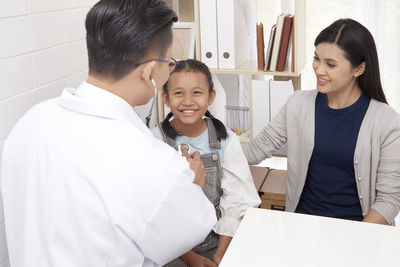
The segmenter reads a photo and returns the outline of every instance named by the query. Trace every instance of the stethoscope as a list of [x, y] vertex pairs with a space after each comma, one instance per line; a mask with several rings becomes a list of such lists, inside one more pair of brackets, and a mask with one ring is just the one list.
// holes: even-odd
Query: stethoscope
[[182, 148], [185, 147], [187, 148], [187, 151], [190, 156], [191, 154], [191, 149], [189, 145], [190, 144], [183, 143], [179, 145], [178, 146], [178, 152], [182, 157]]
[[158, 117], [158, 101], [157, 92], [158, 92], [156, 84], [154, 80], [155, 79], [151, 79], [154, 89], [154, 95], [151, 107], [149, 111], [148, 115], [145, 119], [146, 123], [146, 125], [149, 129], [150, 125], [150, 121], [152, 116], [152, 112], [155, 104], [156, 106], [156, 120]]

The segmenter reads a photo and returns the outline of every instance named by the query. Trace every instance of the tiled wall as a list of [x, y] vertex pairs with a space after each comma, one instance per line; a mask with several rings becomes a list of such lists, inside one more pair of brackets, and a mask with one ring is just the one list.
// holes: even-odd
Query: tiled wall
[[[87, 55], [85, 41], [84, 19], [89, 9], [97, 0], [0, 0], [0, 7], [0, 131], [0, 155], [2, 150], [5, 139], [16, 122], [31, 106], [43, 100], [58, 96], [64, 87], [70, 86], [75, 87], [87, 77]], [[0, 267], [9, 267], [4, 230], [4, 220], [2, 202], [0, 197]]]

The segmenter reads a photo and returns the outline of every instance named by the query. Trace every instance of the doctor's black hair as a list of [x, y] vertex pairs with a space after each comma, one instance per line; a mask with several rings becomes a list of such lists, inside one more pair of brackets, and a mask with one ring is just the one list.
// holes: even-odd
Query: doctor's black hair
[[[185, 71], [186, 72], [198, 72], [204, 74], [206, 80], [208, 84], [209, 92], [210, 94], [214, 90], [214, 86], [211, 73], [208, 67], [203, 63], [197, 60], [191, 59], [181, 60], [177, 62], [174, 72], [170, 75], [174, 75], [174, 73]], [[225, 127], [223, 123], [219, 120], [211, 115], [208, 109], [204, 115], [212, 120], [213, 123], [216, 130], [218, 140], [226, 139], [228, 135]], [[163, 121], [161, 126], [165, 134], [171, 138], [174, 139], [181, 134], [172, 127], [170, 123], [170, 119], [171, 119], [174, 113], [170, 112]], [[163, 87], [163, 91], [168, 98], [168, 80]]]
[[353, 69], [365, 61], [365, 72], [356, 79], [361, 89], [366, 95], [383, 103], [387, 103], [385, 95], [381, 84], [379, 66], [377, 51], [373, 37], [366, 27], [354, 20], [349, 18], [345, 19], [339, 19], [323, 30], [317, 37], [314, 43], [315, 47], [319, 44], [324, 42], [336, 44], [338, 46], [345, 52], [345, 57], [351, 62]]
[[140, 65], [149, 54], [153, 54], [163, 59], [168, 48], [172, 43], [172, 23], [177, 21], [177, 14], [162, 0], [99, 0], [90, 10], [87, 15], [85, 23], [87, 35], [87, 44], [89, 64], [89, 74], [97, 74], [115, 80], [121, 79], [134, 69]]

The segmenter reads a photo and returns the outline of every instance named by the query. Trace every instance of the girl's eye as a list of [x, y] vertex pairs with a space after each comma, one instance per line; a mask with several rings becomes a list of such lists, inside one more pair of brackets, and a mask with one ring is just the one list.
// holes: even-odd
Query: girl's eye
[[327, 63], [328, 66], [332, 68], [336, 66], [336, 65], [329, 63]]
[[184, 93], [180, 91], [176, 91], [174, 94], [174, 95], [179, 96], [180, 96]]
[[320, 59], [318, 57], [314, 56], [314, 58], [313, 56], [314, 60], [318, 61]]
[[193, 94], [197, 95], [201, 94], [201, 91], [197, 90], [193, 92], [195, 93]]

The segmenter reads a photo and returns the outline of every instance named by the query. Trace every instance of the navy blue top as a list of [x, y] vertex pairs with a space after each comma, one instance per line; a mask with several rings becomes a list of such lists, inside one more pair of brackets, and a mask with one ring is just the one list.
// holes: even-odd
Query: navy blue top
[[309, 164], [307, 176], [304, 188], [295, 212], [324, 216], [361, 221], [363, 218], [355, 180], [353, 161], [356, 144], [360, 127], [370, 102], [370, 98], [363, 93], [355, 103], [348, 107], [340, 109], [333, 109], [328, 106], [326, 94], [318, 93], [315, 105], [315, 124], [314, 149]]

